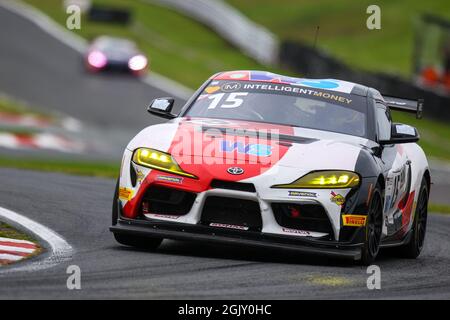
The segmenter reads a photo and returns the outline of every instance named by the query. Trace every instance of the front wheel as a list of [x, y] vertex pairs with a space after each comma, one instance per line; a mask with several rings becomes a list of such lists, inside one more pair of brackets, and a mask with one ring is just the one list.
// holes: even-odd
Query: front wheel
[[383, 208], [383, 203], [380, 189], [378, 185], [377, 185], [373, 192], [368, 212], [367, 221], [364, 244], [361, 253], [361, 258], [360, 263], [364, 265], [368, 265], [372, 264], [375, 260], [378, 254], [381, 240], [382, 227], [383, 215], [382, 216]]
[[412, 229], [412, 234], [411, 238], [408, 243], [398, 248], [400, 256], [411, 259], [417, 258], [420, 254], [423, 248], [425, 238], [427, 222], [428, 206], [428, 186], [424, 178], [423, 180], [420, 189], [416, 210], [414, 215], [414, 219]]

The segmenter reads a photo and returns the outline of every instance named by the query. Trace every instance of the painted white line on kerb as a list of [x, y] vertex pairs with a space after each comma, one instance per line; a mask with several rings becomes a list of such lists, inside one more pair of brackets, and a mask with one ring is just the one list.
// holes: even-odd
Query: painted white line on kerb
[[66, 241], [63, 237], [50, 229], [24, 216], [7, 209], [0, 207], [0, 220], [1, 220], [13, 226], [19, 226], [27, 230], [36, 237], [40, 239], [48, 244], [48, 249], [50, 254], [42, 253], [48, 257], [41, 260], [38, 260], [25, 265], [20, 265], [12, 268], [0, 269], [0, 275], [12, 272], [27, 271], [35, 271], [50, 268], [72, 259], [74, 250]]
[[14, 239], [0, 237], [0, 242], [8, 242], [20, 244], [23, 244], [36, 245], [32, 242], [24, 240]]
[[[0, 6], [32, 22], [44, 31], [69, 47], [81, 54], [84, 54], [88, 46], [88, 42], [83, 38], [72, 32], [64, 28], [42, 12], [27, 4], [16, 0], [12, 1], [8, 0], [0, 0]], [[186, 100], [193, 94], [193, 90], [175, 81], [152, 71], [148, 76], [143, 78], [141, 82], [158, 89], [174, 95], [179, 98]]]
[[12, 246], [0, 245], [0, 251], [5, 251], [21, 253], [32, 253], [36, 250], [34, 248], [30, 248], [16, 247]]
[[23, 259], [23, 258], [24, 257], [15, 255], [9, 254], [0, 254], [0, 260], [17, 261], [19, 261]]

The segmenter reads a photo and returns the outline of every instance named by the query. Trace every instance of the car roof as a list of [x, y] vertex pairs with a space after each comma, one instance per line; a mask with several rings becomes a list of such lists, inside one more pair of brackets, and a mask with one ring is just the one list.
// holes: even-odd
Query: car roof
[[381, 94], [376, 90], [360, 84], [352, 82], [336, 79], [316, 79], [292, 77], [273, 73], [264, 71], [252, 70], [236, 70], [232, 71], [220, 72], [211, 77], [211, 80], [224, 80], [247, 81], [257, 81], [273, 83], [297, 85], [319, 89], [329, 90], [366, 97], [369, 96], [378, 96], [382, 99]]

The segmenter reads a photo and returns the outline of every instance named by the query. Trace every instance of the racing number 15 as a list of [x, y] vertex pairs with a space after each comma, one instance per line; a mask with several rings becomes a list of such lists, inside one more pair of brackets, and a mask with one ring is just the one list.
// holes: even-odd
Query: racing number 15
[[[220, 108], [236, 108], [241, 106], [244, 100], [240, 98], [237, 97], [242, 96], [247, 96], [248, 92], [233, 92], [235, 93], [230, 93], [223, 103], [220, 106]], [[226, 94], [227, 93], [219, 93], [217, 94], [211, 95], [207, 98], [211, 100], [212, 100], [209, 106], [208, 105], [208, 109], [215, 109], [223, 99]]]

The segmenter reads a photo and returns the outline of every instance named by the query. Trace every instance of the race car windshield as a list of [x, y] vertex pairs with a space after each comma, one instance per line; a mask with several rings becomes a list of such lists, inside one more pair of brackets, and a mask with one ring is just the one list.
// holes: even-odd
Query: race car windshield
[[194, 117], [227, 119], [264, 122], [315, 129], [335, 132], [364, 137], [366, 133], [366, 121], [367, 107], [366, 98], [345, 93], [284, 84], [243, 81], [213, 81], [199, 96], [184, 115]]

